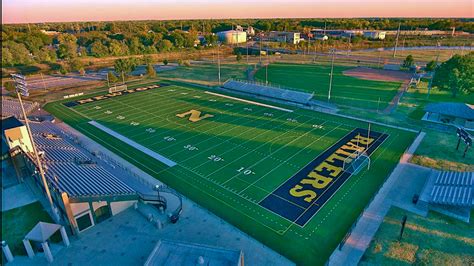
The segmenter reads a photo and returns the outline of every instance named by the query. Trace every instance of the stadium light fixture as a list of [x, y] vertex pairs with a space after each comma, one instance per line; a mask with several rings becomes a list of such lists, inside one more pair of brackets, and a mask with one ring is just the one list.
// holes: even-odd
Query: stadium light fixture
[[333, 48], [330, 50], [332, 53], [331, 67], [330, 78], [328, 94], [328, 102], [330, 101], [331, 95], [332, 86], [333, 76], [334, 61], [335, 53], [335, 49]]
[[48, 200], [51, 208], [51, 212], [55, 221], [59, 221], [59, 217], [54, 206], [48, 184], [45, 175], [43, 167], [38, 153], [36, 147], [35, 142], [30, 129], [28, 118], [25, 111], [22, 100], [21, 96], [29, 96], [29, 92], [25, 76], [17, 74], [11, 74], [12, 79], [13, 79], [15, 84], [15, 88], [20, 104], [23, 116], [27, 129], [28, 134], [32, 145], [34, 155], [36, 162], [42, 181], [46, 194]]

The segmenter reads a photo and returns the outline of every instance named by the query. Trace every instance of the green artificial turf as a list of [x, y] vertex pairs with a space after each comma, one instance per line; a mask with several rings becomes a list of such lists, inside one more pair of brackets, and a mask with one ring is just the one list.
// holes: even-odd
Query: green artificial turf
[[[208, 94], [202, 90], [185, 86], [172, 85], [68, 108], [62, 104], [68, 100], [48, 104], [45, 109], [107, 148], [254, 237], [300, 265], [323, 265], [357, 217], [394, 167], [403, 152], [414, 137], [413, 133], [372, 125], [372, 130], [386, 133], [391, 136], [372, 154], [371, 168], [351, 177], [304, 227], [297, 226], [258, 205], [260, 201], [330, 146], [356, 127], [366, 128], [368, 124], [310, 111], [302, 110], [286, 112]], [[176, 162], [177, 166], [169, 167], [89, 124], [91, 119], [138, 143]], [[215, 116], [195, 123], [175, 115], [193, 109]]]
[[[347, 106], [377, 110], [383, 110], [389, 104], [396, 94], [401, 85], [401, 82], [390, 82], [366, 80], [344, 75], [343, 72], [352, 68], [345, 66], [334, 66], [333, 79], [330, 102]], [[305, 91], [310, 93], [314, 93], [314, 99], [326, 102], [328, 99], [330, 76], [331, 66], [326, 65], [298, 64], [285, 64], [277, 63], [268, 65], [268, 81], [272, 84], [280, 85]], [[255, 78], [260, 81], [265, 81], [267, 69], [262, 68], [257, 71]]]

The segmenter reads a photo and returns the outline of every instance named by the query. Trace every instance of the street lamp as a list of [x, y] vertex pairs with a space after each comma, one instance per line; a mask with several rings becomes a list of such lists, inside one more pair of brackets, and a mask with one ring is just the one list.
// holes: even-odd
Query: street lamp
[[20, 104], [25, 122], [30, 140], [32, 145], [33, 151], [35, 158], [46, 194], [48, 200], [52, 211], [53, 217], [56, 221], [59, 221], [59, 217], [54, 206], [49, 188], [44, 172], [40, 158], [36, 148], [34, 139], [32, 135], [28, 120], [23, 104], [21, 96], [29, 96], [29, 92], [25, 76], [17, 74], [11, 74], [11, 76], [14, 81], [17, 94]]

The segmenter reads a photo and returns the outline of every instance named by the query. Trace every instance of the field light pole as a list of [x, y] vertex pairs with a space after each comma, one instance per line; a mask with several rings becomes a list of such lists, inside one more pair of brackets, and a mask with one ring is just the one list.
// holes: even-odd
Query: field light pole
[[393, 54], [393, 58], [395, 58], [397, 50], [399, 37], [400, 33], [401, 22], [400, 24], [399, 22], [399, 24], [396, 37], [396, 41]]
[[331, 49], [332, 55], [331, 65], [330, 80], [329, 85], [328, 98], [328, 102], [330, 101], [331, 95], [332, 86], [333, 76], [334, 61], [335, 55], [335, 49], [333, 49], [335, 48]]
[[24, 76], [16, 74], [11, 75], [15, 83], [15, 87], [20, 104], [25, 122], [27, 129], [28, 134], [32, 145], [34, 155], [42, 181], [51, 210], [53, 217], [56, 222], [59, 221], [59, 217], [54, 206], [48, 184], [47, 182], [39, 155], [37, 151], [34, 139], [32, 135], [28, 120], [23, 104], [22, 99], [20, 95], [29, 96], [29, 92], [27, 86], [26, 80]]
[[218, 42], [217, 45], [217, 56], [218, 72], [218, 83], [220, 86], [221, 82], [221, 74], [220, 63], [219, 48], [220, 44]]

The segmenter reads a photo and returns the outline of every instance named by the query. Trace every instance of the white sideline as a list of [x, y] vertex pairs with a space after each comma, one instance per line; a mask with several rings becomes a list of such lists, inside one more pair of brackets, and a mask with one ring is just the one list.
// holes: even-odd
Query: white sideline
[[95, 121], [89, 121], [88, 123], [103, 131], [116, 138], [141, 151], [146, 154], [154, 158], [168, 166], [171, 167], [175, 166], [177, 163], [153, 151], [122, 135], [102, 125]]
[[219, 96], [221, 97], [239, 101], [256, 105], [266, 107], [283, 111], [288, 112], [293, 112], [293, 110], [283, 108], [271, 105], [261, 103], [253, 101], [243, 99], [235, 97], [225, 95], [217, 93], [209, 92], [210, 91], [205, 91], [205, 93], [212, 95]]

